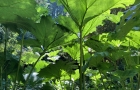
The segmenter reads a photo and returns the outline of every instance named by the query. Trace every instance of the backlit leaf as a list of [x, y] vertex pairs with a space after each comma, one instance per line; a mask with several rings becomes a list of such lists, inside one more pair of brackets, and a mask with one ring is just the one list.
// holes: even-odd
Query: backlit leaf
[[17, 15], [23, 17], [31, 18], [32, 17], [36, 14], [36, 8], [35, 10], [36, 4], [35, 0], [0, 0], [0, 13], [1, 11], [0, 18], [0, 22], [3, 23], [7, 22], [11, 21], [10, 22], [14, 20], [15, 19]]
[[[73, 21], [73, 22], [71, 21], [70, 23], [75, 23], [79, 30], [82, 29], [83, 33], [82, 35], [85, 36], [94, 31], [95, 31], [97, 26], [102, 24], [102, 21], [105, 19], [113, 17], [110, 14], [110, 9], [114, 8], [123, 7], [121, 8], [126, 8], [126, 6], [133, 4], [135, 0], [77, 0], [79, 1], [75, 0], [59, 0], [65, 8], [70, 15], [70, 16]], [[68, 24], [65, 24], [65, 26], [69, 27], [71, 28], [69, 29], [73, 31], [74, 33], [76, 29], [77, 31], [77, 28], [74, 29], [70, 27], [72, 27], [74, 26], [72, 25], [68, 26]], [[68, 19], [64, 20], [62, 21], [64, 22], [68, 21], [67, 20]], [[121, 16], [117, 16], [118, 18]], [[113, 21], [115, 22], [114, 19]], [[68, 23], [70, 22], [66, 22]], [[62, 24], [64, 25], [64, 23]], [[77, 35], [77, 32], [76, 33]]]

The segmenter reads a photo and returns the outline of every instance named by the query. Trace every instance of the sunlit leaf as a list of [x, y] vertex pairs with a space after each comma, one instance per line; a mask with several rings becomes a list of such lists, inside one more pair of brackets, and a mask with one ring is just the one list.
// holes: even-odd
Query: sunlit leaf
[[73, 45], [72, 47], [68, 46], [66, 48], [62, 48], [64, 49], [64, 52], [66, 52], [75, 60], [79, 60], [80, 56], [80, 45], [78, 44]]
[[26, 52], [22, 54], [22, 56], [21, 60], [26, 64], [32, 64], [36, 61], [39, 56], [35, 54], [32, 52]]
[[127, 34], [125, 42], [122, 43], [122, 45], [132, 47], [139, 48], [140, 46], [140, 32], [138, 31], [131, 31]]
[[140, 14], [139, 10], [140, 4], [138, 4], [134, 10], [128, 10], [124, 16], [122, 18], [120, 22], [120, 26], [119, 24], [117, 28], [116, 26], [116, 30], [117, 32], [115, 36], [116, 38], [121, 39], [125, 37], [129, 32], [131, 29], [132, 31], [132, 28], [136, 26], [140, 26], [140, 22], [139, 21], [140, 17], [139, 14]]
[[[59, 61], [55, 61], [57, 62], [53, 64], [50, 64], [46, 67], [42, 69], [39, 71], [39, 75], [40, 77], [44, 77], [48, 79], [56, 78], [59, 79], [62, 75], [63, 77], [63, 72], [62, 74], [63, 70], [67, 72], [67, 73], [71, 71], [74, 67], [74, 65], [72, 65], [76, 62], [72, 62], [70, 63], [66, 61], [58, 60]], [[65, 73], [64, 74], [65, 76]]]
[[35, 68], [36, 72], [39, 72], [40, 70], [48, 65], [46, 61], [40, 61], [36, 64]]
[[[59, 0], [65, 8], [70, 15], [71, 18], [76, 25], [76, 26], [81, 27], [82, 27], [83, 35], [84, 36], [94, 31], [95, 31], [97, 26], [102, 24], [102, 21], [105, 19], [113, 17], [110, 14], [110, 9], [119, 7], [126, 8], [126, 6], [133, 4], [135, 0], [112, 0], [114, 1], [110, 0], [79, 0], [81, 1], [73, 0]], [[76, 29], [77, 28], [71, 30], [73, 30], [74, 33]], [[121, 16], [117, 16], [118, 18]], [[67, 20], [62, 21], [64, 22]], [[69, 26], [72, 27], [72, 25]], [[78, 29], [80, 29], [79, 27]], [[104, 4], [105, 3], [107, 4]]]

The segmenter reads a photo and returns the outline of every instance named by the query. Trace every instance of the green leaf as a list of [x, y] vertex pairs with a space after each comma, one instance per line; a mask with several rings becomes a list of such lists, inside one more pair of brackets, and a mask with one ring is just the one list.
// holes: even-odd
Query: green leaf
[[24, 52], [22, 55], [21, 61], [22, 60], [24, 62], [26, 63], [24, 64], [32, 64], [36, 61], [39, 56], [35, 54], [32, 52]]
[[132, 47], [139, 48], [140, 46], [140, 32], [138, 31], [131, 31], [127, 34], [125, 42], [122, 43], [122, 45], [126, 46], [129, 47], [127, 46]]
[[17, 25], [12, 23], [5, 23], [7, 24], [2, 24], [7, 28], [8, 28], [12, 31], [20, 33], [20, 30], [18, 30]]
[[107, 19], [112, 21], [112, 22], [116, 23], [120, 22], [120, 20], [121, 18], [119, 17], [123, 16], [123, 12], [118, 12], [117, 15], [111, 14], [109, 15]]
[[131, 55], [130, 53], [128, 57], [128, 55], [126, 56], [125, 54], [125, 58], [127, 62], [127, 66], [128, 65], [132, 67], [138, 65], [139, 65], [139, 64], [138, 60], [139, 56], [129, 56]]
[[96, 32], [96, 28], [98, 25], [102, 25], [103, 20], [107, 18], [103, 15], [99, 15], [101, 16], [96, 17], [89, 21], [84, 25], [82, 35], [83, 33], [83, 37], [89, 34], [90, 33], [94, 32], [95, 30]]
[[103, 51], [105, 50], [102, 48], [106, 48], [104, 47], [100, 47], [102, 46], [106, 46], [104, 44], [99, 41], [92, 39], [94, 40], [88, 40], [86, 43], [86, 45], [93, 49], [94, 50], [98, 52]]
[[79, 79], [79, 70], [75, 70], [75, 73], [70, 76], [75, 80]]
[[48, 10], [42, 6], [39, 6], [35, 9], [37, 9], [38, 15], [39, 17], [43, 15], [47, 15], [48, 14]]
[[[23, 70], [21, 66], [18, 74], [17, 81], [24, 83], [25, 83], [25, 80], [23, 76]], [[17, 70], [17, 66], [15, 67], [16, 69], [16, 73], [15, 70], [12, 74], [11, 72], [9, 76], [12, 81], [14, 81], [16, 77], [17, 72], [16, 74]]]
[[[124, 7], [132, 4], [133, 4], [135, 0], [126, 0], [128, 1], [124, 0], [112, 0], [114, 1], [110, 0], [87, 0], [89, 1], [85, 1], [87, 6], [86, 7], [87, 12], [86, 13], [85, 18], [84, 16], [85, 19], [89, 17], [93, 17], [94, 18], [99, 16], [100, 15], [108, 15], [108, 12], [110, 12], [110, 9], [119, 7], [126, 8]], [[107, 4], [104, 4], [105, 3]], [[100, 6], [97, 6], [98, 5]]]
[[44, 49], [51, 48], [61, 45], [62, 45], [69, 42], [70, 41], [74, 38], [73, 35], [66, 32], [64, 32], [65, 30], [63, 32], [62, 27], [56, 25], [52, 19], [51, 17], [47, 16], [46, 17], [42, 17], [41, 21], [40, 22], [40, 23], [33, 24], [35, 25], [33, 26], [35, 29], [36, 30], [31, 29], [33, 30], [31, 31], [36, 38], [37, 38], [41, 45], [43, 45]]
[[126, 80], [124, 79], [132, 77], [138, 73], [136, 70], [130, 69], [128, 69], [124, 71], [118, 70], [114, 72], [113, 71], [113, 75], [118, 77], [122, 80]]
[[4, 65], [4, 70], [8, 71], [7, 72], [7, 74], [13, 73], [13, 72], [17, 71], [18, 61], [13, 58], [11, 58], [11, 59], [6, 61]]
[[135, 0], [135, 4], [139, 4], [140, 2], [139, 0]]
[[[119, 39], [121, 39], [125, 37], [129, 32], [131, 29], [132, 31], [132, 28], [136, 26], [140, 26], [140, 21], [139, 23], [140, 15], [139, 17], [140, 11], [139, 13], [140, 4], [138, 5], [137, 5], [136, 9], [132, 10], [128, 10], [124, 16], [122, 18], [120, 22], [120, 25], [117, 27], [116, 28], [117, 33], [116, 33], [115, 37]], [[125, 20], [128, 19], [127, 21]]]
[[[55, 24], [55, 21], [49, 16], [43, 16], [41, 19], [40, 23], [34, 23], [31, 19], [27, 19], [19, 17], [18, 16], [17, 22], [21, 24], [18, 24], [19, 27], [24, 28], [24, 29], [29, 31], [34, 35], [36, 39], [34, 39], [31, 41], [31, 39], [29, 40], [25, 40], [25, 44], [28, 45], [37, 46], [41, 47], [39, 46], [43, 46], [44, 49], [47, 49], [59, 46], [59, 45], [63, 45], [68, 43], [72, 41], [71, 40], [75, 39], [77, 37], [73, 34], [69, 33], [69, 30], [66, 28], [65, 28], [58, 24]], [[28, 42], [30, 41], [32, 42]]]
[[73, 33], [77, 35], [79, 31], [78, 28], [78, 27], [73, 21], [70, 17], [60, 16], [55, 20], [59, 23], [59, 24], [67, 28]]
[[36, 64], [35, 68], [36, 72], [38, 72], [42, 69], [48, 65], [49, 64], [45, 61], [40, 61]]
[[71, 72], [72, 69], [76, 67], [75, 66], [74, 63], [76, 62], [71, 62], [59, 60], [57, 61], [53, 64], [49, 64], [48, 66], [44, 68], [39, 71], [39, 76], [41, 77], [45, 77], [45, 78], [50, 80], [51, 79], [53, 78], [60, 79], [60, 77], [61, 77], [66, 73], [63, 74], [62, 70], [63, 72], [63, 70], [67, 72], [67, 73]]
[[101, 69], [101, 72], [105, 74], [107, 72], [114, 70], [114, 67], [112, 63], [104, 62], [100, 63], [97, 67], [100, 71]]
[[[109, 35], [105, 34], [101, 34], [99, 35], [95, 35], [90, 39], [85, 42], [85, 46], [86, 45], [91, 48], [97, 52], [100, 52], [105, 51], [109, 46], [110, 48], [110, 45], [107, 41], [107, 36]], [[101, 48], [101, 46], [102, 46], [102, 47]]]
[[103, 59], [104, 55], [103, 57], [101, 54], [97, 54], [93, 56], [89, 59], [88, 63], [89, 67], [93, 67], [92, 66], [96, 67], [100, 64]]
[[[25, 45], [33, 47], [41, 47], [40, 42], [39, 44], [38, 40], [34, 39], [27, 39], [23, 41], [24, 42], [24, 46]], [[21, 44], [22, 42], [22, 41], [19, 41], [17, 42]]]
[[111, 58], [111, 60], [115, 60], [114, 61], [124, 57], [125, 55], [129, 56], [122, 50], [115, 49], [117, 50], [115, 51], [114, 49], [114, 51], [110, 53], [109, 58]]
[[[114, 1], [110, 0], [78, 0], [80, 1], [74, 0], [60, 0], [60, 1], [65, 8], [68, 12], [69, 13], [71, 18], [76, 25], [76, 26], [81, 27], [82, 27], [83, 35], [84, 36], [85, 36], [94, 31], [95, 31], [97, 26], [102, 24], [102, 21], [107, 18], [113, 16], [110, 16], [110, 9], [115, 8], [121, 7], [124, 8], [129, 5], [133, 4], [135, 0], [112, 0]], [[76, 28], [72, 30], [74, 31], [72, 32], [75, 32]], [[67, 20], [66, 18], [65, 22]], [[70, 23], [72, 23], [71, 21]], [[72, 27], [71, 25], [70, 27]], [[105, 3], [107, 4], [104, 4]]]
[[75, 60], [79, 60], [80, 58], [80, 45], [78, 44], [74, 44], [72, 47], [68, 46], [64, 48], [63, 47], [64, 52], [66, 52]]
[[55, 56], [61, 51], [59, 50], [54, 50], [56, 51], [52, 51], [48, 53], [48, 56], [51, 57]]
[[31, 18], [32, 17], [37, 13], [35, 7], [36, 7], [36, 3], [35, 0], [5, 0], [7, 1], [0, 0], [0, 14], [1, 12], [0, 17], [0, 23], [3, 23], [12, 21], [18, 16], [16, 15], [23, 17]]

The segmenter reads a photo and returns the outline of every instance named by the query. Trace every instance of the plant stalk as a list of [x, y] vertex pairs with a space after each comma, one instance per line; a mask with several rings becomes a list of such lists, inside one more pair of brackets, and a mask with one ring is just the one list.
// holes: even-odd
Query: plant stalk
[[38, 62], [42, 57], [44, 55], [45, 51], [44, 51], [42, 55], [39, 56], [39, 57], [34, 64], [26, 80], [24, 86], [23, 90], [26, 90], [26, 86], [29, 79], [35, 67]]
[[[138, 73], [138, 90], [140, 87], [140, 73]], [[139, 59], [139, 54], [137, 57], [137, 64], [140, 64]]]
[[20, 51], [20, 55], [19, 60], [18, 67], [15, 79], [14, 86], [13, 90], [16, 90], [16, 81], [18, 77], [18, 75], [20, 68], [21, 59], [22, 55], [22, 51], [24, 38], [26, 32], [25, 31], [22, 37], [22, 41]]
[[79, 70], [80, 76], [80, 90], [84, 90], [84, 81], [83, 83], [84, 79], [83, 76], [84, 78], [84, 73], [82, 71], [83, 63], [84, 59], [83, 54], [84, 56], [83, 51], [83, 43], [82, 32], [82, 28], [79, 28], [80, 32], [80, 66]]
[[7, 57], [7, 42], [8, 32], [6, 26], [5, 29], [5, 41], [4, 54], [4, 63], [3, 67], [5, 67], [2, 69], [6, 69], [4, 71], [4, 75], [3, 73], [4, 77], [3, 75], [5, 82], [5, 84], [4, 89], [7, 90], [7, 71], [6, 73], [7, 69], [6, 71], [7, 65], [6, 67]]

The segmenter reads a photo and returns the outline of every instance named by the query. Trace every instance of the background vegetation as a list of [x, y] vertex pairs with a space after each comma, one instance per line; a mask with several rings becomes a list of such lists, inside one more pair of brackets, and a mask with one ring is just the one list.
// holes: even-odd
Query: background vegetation
[[23, 0], [0, 0], [0, 44], [0, 89], [3, 90], [138, 90], [140, 87], [140, 54], [139, 50], [140, 38], [139, 26], [140, 26], [139, 16], [140, 0], [68, 0]]

